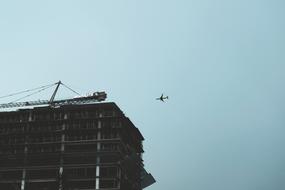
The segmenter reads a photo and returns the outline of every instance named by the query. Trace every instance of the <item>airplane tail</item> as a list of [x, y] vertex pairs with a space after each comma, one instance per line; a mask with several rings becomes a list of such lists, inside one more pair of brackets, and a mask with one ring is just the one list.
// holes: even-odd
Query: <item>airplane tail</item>
[[168, 99], [169, 99], [167, 95], [165, 98]]

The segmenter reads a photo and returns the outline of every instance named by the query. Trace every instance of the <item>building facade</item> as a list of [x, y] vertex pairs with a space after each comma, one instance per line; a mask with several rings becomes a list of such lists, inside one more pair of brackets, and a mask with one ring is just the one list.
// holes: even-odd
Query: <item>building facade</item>
[[98, 104], [75, 105], [66, 105], [55, 108], [49, 107], [39, 107], [31, 109], [24, 109], [8, 112], [0, 112], [0, 189], [7, 190], [92, 190], [96, 189], [109, 190], [140, 190], [154, 182], [153, 177], [144, 170], [142, 157], [143, 149], [142, 142], [144, 139], [141, 133], [123, 113], [115, 103], [96, 103]]

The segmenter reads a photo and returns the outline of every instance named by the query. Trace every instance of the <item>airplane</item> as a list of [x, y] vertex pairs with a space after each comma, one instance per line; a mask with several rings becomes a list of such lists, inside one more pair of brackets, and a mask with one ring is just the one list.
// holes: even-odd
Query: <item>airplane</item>
[[168, 96], [165, 96], [164, 98], [163, 94], [159, 97], [161, 98], [156, 98], [156, 100], [160, 100], [160, 101], [164, 102], [164, 99], [168, 99]]

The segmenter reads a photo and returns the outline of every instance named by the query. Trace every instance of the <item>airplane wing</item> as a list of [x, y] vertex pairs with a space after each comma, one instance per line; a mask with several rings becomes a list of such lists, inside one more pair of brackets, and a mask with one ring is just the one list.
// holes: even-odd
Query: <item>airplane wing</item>
[[162, 95], [158, 98], [155, 99], [157, 100], [161, 100], [163, 103], [165, 98], [163, 96], [163, 92]]

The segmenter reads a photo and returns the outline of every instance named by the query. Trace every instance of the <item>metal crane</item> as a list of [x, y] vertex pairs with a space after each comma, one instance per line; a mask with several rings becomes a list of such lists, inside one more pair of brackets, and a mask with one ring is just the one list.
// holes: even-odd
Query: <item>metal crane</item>
[[[0, 97], [1, 98], [9, 97], [12, 96], [37, 90], [37, 91], [27, 95], [12, 102], [8, 103], [0, 104], [0, 109], [6, 108], [21, 107], [33, 106], [44, 105], [48, 105], [52, 107], [61, 106], [61, 105], [80, 104], [85, 104], [104, 101], [107, 98], [107, 94], [104, 92], [95, 92], [89, 95], [85, 96], [79, 96], [81, 95], [64, 84], [60, 81], [57, 81], [59, 82], [53, 84], [40, 87], [15, 93]], [[25, 102], [17, 102], [17, 101], [22, 99], [28, 97], [54, 86], [55, 85], [56, 85], [56, 87], [50, 99], [50, 100], [27, 101]], [[78, 95], [77, 97], [69, 99], [55, 100], [54, 101], [57, 92], [60, 86], [61, 85], [62, 85]]]

